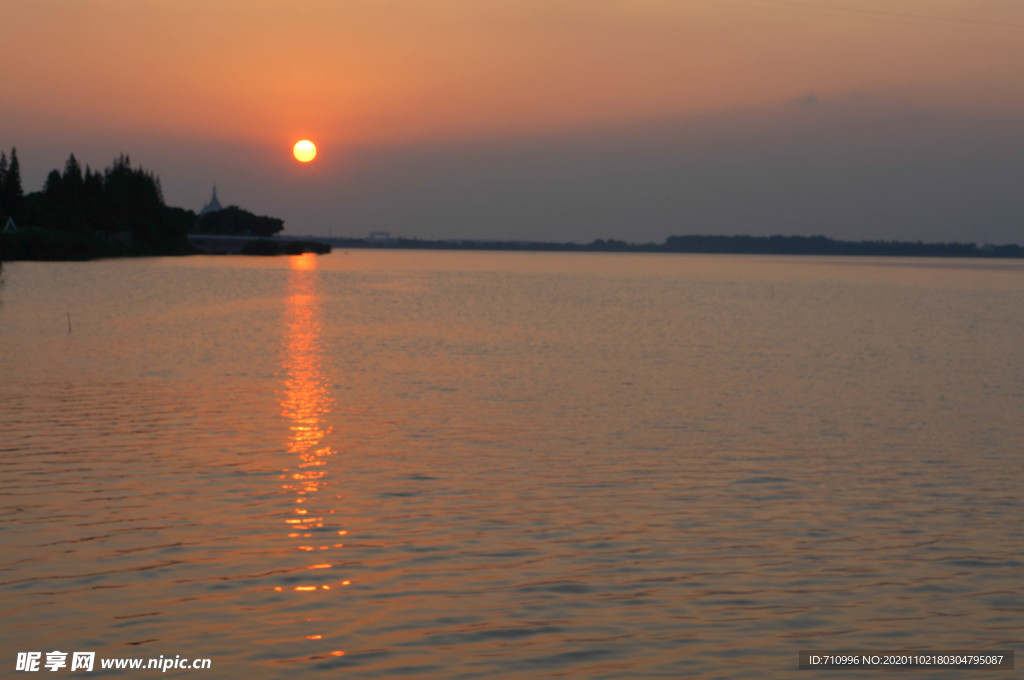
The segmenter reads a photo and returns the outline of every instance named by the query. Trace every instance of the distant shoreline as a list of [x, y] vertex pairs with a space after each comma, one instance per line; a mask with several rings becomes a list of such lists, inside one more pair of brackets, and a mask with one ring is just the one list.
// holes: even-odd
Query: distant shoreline
[[866, 241], [848, 241], [819, 236], [728, 236], [686, 235], [669, 237], [663, 244], [635, 244], [617, 240], [598, 239], [590, 243], [525, 241], [396, 238], [376, 239], [301, 237], [305, 240], [323, 241], [336, 248], [364, 249], [521, 251], [526, 252], [610, 252], [775, 255], [923, 257], [982, 258], [1024, 259], [1024, 247], [1014, 244], [981, 246], [971, 243], [948, 242]]
[[41, 242], [37, 248], [19, 248], [9, 241], [0, 251], [6, 260], [66, 261], [161, 255], [215, 254], [220, 255], [291, 255], [309, 252], [324, 254], [335, 248], [360, 249], [485, 251], [508, 252], [592, 252], [818, 256], [924, 257], [947, 258], [1024, 259], [1024, 247], [1015, 244], [989, 245], [956, 242], [858, 241], [837, 240], [822, 236], [721, 236], [699, 235], [671, 236], [662, 243], [633, 244], [624, 241], [598, 239], [589, 243], [450, 239], [388, 238], [329, 238], [309, 236], [248, 236], [216, 234], [188, 234], [188, 248], [174, 252], [133, 253], [121, 244], [54, 230], [27, 228], [17, 235], [7, 234], [3, 240], [15, 241], [32, 235]]

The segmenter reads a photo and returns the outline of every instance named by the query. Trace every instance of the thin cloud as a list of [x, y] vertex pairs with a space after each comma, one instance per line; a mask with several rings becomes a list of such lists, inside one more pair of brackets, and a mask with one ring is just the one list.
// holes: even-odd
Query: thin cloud
[[791, 101], [794, 104], [803, 108], [814, 108], [818, 103], [818, 97], [814, 92], [810, 92], [804, 95], [792, 98]]

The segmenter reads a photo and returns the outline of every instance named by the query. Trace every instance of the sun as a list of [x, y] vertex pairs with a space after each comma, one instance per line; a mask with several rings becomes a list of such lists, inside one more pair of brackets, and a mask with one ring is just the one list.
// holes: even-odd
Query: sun
[[313, 142], [304, 139], [294, 144], [293, 153], [295, 159], [303, 163], [307, 163], [313, 160], [317, 154], [317, 149]]

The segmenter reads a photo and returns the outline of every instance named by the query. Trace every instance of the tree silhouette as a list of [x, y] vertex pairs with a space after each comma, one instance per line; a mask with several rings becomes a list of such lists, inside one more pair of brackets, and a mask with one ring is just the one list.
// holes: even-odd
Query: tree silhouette
[[82, 171], [73, 153], [71, 153], [65, 165], [64, 173], [62, 178], [65, 189], [72, 198], [76, 199], [80, 198], [84, 182]]
[[20, 166], [17, 156], [16, 149], [12, 147], [10, 159], [2, 175], [2, 183], [0, 183], [0, 204], [7, 215], [18, 220], [22, 219], [24, 214], [24, 199], [21, 182], [20, 171]]
[[48, 174], [45, 182], [43, 191], [47, 201], [53, 204], [62, 201], [64, 197], [63, 182], [62, 176], [58, 170], [54, 169]]
[[85, 203], [85, 180], [75, 155], [71, 154], [65, 165], [63, 176], [55, 169], [48, 174], [43, 191], [45, 202], [40, 215], [32, 215], [41, 225], [89, 236], [98, 228]]
[[96, 230], [111, 231], [106, 208], [106, 201], [104, 189], [103, 175], [99, 172], [93, 172], [87, 164], [83, 180], [82, 195], [82, 203], [86, 221]]
[[6, 206], [3, 195], [3, 188], [6, 183], [6, 177], [8, 169], [8, 163], [6, 153], [0, 151], [0, 221], [6, 222], [7, 215]]

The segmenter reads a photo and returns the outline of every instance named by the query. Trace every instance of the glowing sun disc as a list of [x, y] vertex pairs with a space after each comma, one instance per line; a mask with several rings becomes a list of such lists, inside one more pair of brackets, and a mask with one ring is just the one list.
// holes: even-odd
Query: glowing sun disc
[[315, 145], [310, 140], [301, 140], [296, 143], [293, 148], [293, 155], [299, 162], [307, 163], [311, 161], [316, 157], [317, 153]]

